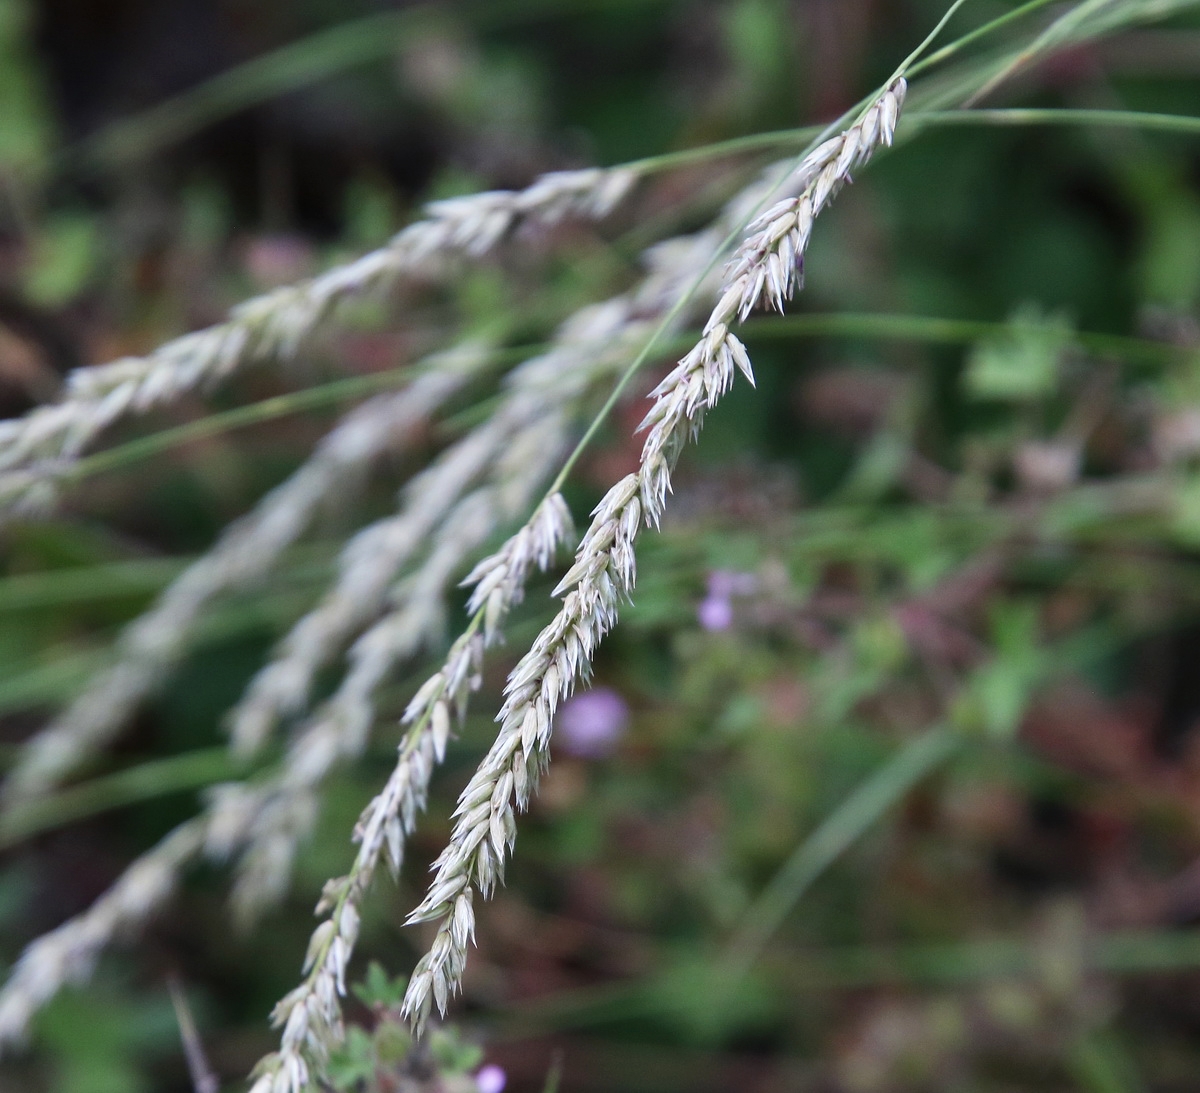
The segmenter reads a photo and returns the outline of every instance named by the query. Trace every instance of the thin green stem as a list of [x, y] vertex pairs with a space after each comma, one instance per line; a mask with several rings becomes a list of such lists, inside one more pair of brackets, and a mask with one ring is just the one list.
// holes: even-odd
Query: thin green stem
[[891, 760], [856, 789], [833, 813], [802, 841], [743, 918], [721, 961], [729, 983], [744, 977], [805, 891], [849, 848], [920, 781], [954, 754], [964, 741], [961, 734], [943, 725], [929, 730], [904, 745]]
[[771, 150], [808, 142], [824, 130], [819, 124], [803, 127], [752, 134], [669, 153], [664, 153], [631, 161], [614, 169], [629, 169], [641, 175], [648, 175], [695, 164], [761, 150]]
[[1057, 109], [1049, 108], [1007, 109], [914, 112], [907, 118], [912, 128], [947, 126], [1037, 126], [1056, 125], [1130, 128], [1200, 136], [1200, 117], [1195, 116], [1123, 110]]
[[180, 426], [169, 428], [83, 458], [64, 469], [59, 477], [61, 481], [73, 483], [193, 442], [282, 417], [356, 399], [398, 386], [413, 375], [413, 368], [401, 368], [363, 377], [354, 377], [288, 393], [212, 414]]
[[[917, 110], [906, 112], [906, 129], [913, 130], [944, 126], [1037, 126], [1052, 125], [1132, 128], [1200, 136], [1200, 116], [1123, 110], [1033, 108], [1009, 108], [984, 110]], [[626, 166], [644, 174], [648, 174], [751, 152], [792, 147], [809, 141], [821, 131], [819, 127], [807, 126], [793, 129], [771, 131], [634, 161]]]
[[0, 579], [0, 613], [41, 609], [63, 605], [150, 595], [158, 591], [177, 575], [190, 562], [189, 558], [173, 557], [169, 559], [136, 559], [68, 567], [18, 574]]
[[[414, 376], [419, 369], [416, 365], [364, 376], [348, 378], [277, 396], [206, 416], [196, 421], [154, 433], [84, 458], [63, 468], [57, 477], [60, 481], [74, 483], [103, 472], [110, 471], [198, 440], [202, 440], [237, 429], [294, 414], [354, 400], [397, 387]], [[486, 363], [490, 367], [507, 367], [543, 350], [543, 345], [525, 345], [491, 352]]]
[[921, 55], [925, 52], [961, 7], [965, 4], [968, 0], [955, 0], [927, 36], [902, 62], [886, 82], [885, 86], [889, 86], [897, 80], [907, 75]]
[[[73, 483], [175, 449], [192, 442], [289, 415], [347, 401], [394, 387], [413, 376], [413, 369], [407, 368], [327, 383], [210, 415], [195, 422], [163, 430], [85, 458], [61, 472], [64, 479]], [[901, 314], [848, 312], [749, 319], [744, 328], [748, 337], [771, 338], [837, 336], [911, 340], [930, 343], [965, 344], [1007, 329], [1006, 323]], [[1145, 339], [1083, 331], [1074, 334], [1080, 345], [1092, 351], [1138, 360], [1164, 361], [1188, 354], [1188, 349]], [[982, 112], [991, 124], [1039, 124], [1038, 116], [1030, 120], [1025, 115], [1053, 115], [1045, 124], [1072, 124], [1077, 120], [1065, 115], [1113, 114], [1112, 125], [1135, 124], [1136, 112], [998, 110]], [[503, 368], [546, 350], [545, 344], [530, 344], [494, 352], [491, 363]], [[1150, 114], [1163, 120], [1161, 129], [1200, 134], [1200, 119]], [[976, 115], [949, 112], [916, 117], [918, 123], [962, 125]], [[682, 351], [695, 341], [695, 331], [661, 342], [662, 352]], [[452, 432], [475, 422], [480, 413], [474, 405], [465, 417], [447, 419], [446, 425]], [[1009, 114], [1023, 115], [1023, 121], [1007, 122]], [[0, 611], [8, 606], [0, 590]]]
[[222, 746], [144, 763], [43, 796], [0, 813], [0, 851], [38, 834], [102, 812], [169, 795], [202, 788], [230, 778], [237, 770], [226, 747]]
[[915, 64], [909, 70], [909, 76], [914, 77], [954, 55], [971, 44], [1003, 27], [1060, 0], [1031, 0], [1018, 8], [988, 22], [941, 48]]

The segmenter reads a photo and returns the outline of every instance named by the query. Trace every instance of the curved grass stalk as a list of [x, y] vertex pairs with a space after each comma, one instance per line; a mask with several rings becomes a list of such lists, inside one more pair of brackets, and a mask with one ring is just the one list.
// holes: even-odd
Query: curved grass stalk
[[212, 747], [147, 761], [82, 783], [23, 804], [0, 815], [0, 850], [7, 850], [30, 837], [102, 812], [177, 793], [206, 788], [236, 774], [226, 748]]
[[915, 128], [978, 126], [1019, 127], [1065, 126], [1070, 127], [1129, 128], [1152, 132], [1174, 133], [1193, 136], [1200, 135], [1200, 116], [1122, 110], [1026, 108], [1007, 108], [990, 110], [937, 111], [915, 112], [910, 119]]
[[433, 945], [414, 970], [404, 1001], [405, 1014], [419, 1031], [434, 1005], [444, 1014], [450, 996], [459, 989], [474, 928], [473, 893], [488, 897], [503, 877], [505, 859], [516, 838], [516, 811], [525, 809], [549, 760], [549, 744], [557, 703], [588, 675], [595, 648], [615, 623], [620, 601], [631, 594], [636, 572], [634, 546], [641, 525], [657, 526], [669, 491], [671, 470], [686, 441], [698, 433], [704, 415], [731, 385], [736, 368], [753, 381], [748, 354], [728, 326], [763, 302], [780, 309], [803, 280], [803, 260], [815, 218], [848, 179], [851, 169], [865, 163], [879, 145], [891, 145], [906, 87], [901, 76], [848, 129], [824, 142], [802, 161], [795, 174], [800, 196], [779, 202], [749, 224], [750, 236], [742, 243], [726, 271], [722, 292], [698, 343], [652, 393], [654, 403], [641, 426], [648, 431], [638, 471], [619, 481], [599, 503], [572, 566], [554, 593], [564, 594], [562, 607], [508, 677], [498, 737], [460, 797], [451, 841], [434, 866], [435, 874], [425, 898], [408, 921], [438, 923]]
[[480, 366], [481, 352], [471, 348], [456, 356], [448, 354], [403, 392], [380, 396], [353, 411], [329, 433], [311, 458], [291, 477], [268, 494], [252, 512], [227, 528], [215, 547], [176, 578], [151, 609], [127, 627], [120, 640], [117, 664], [98, 675], [61, 716], [24, 745], [20, 761], [3, 784], [3, 796], [6, 804], [38, 796], [85, 763], [120, 730], [141, 701], [163, 681], [164, 674], [180, 656], [201, 614], [216, 597], [229, 590], [244, 587], [270, 573], [283, 553], [304, 534], [315, 516], [347, 479], [359, 473], [414, 432], [417, 426], [467, 383]]
[[481, 257], [523, 224], [553, 225], [568, 216], [605, 217], [636, 181], [635, 171], [587, 169], [544, 175], [523, 191], [499, 191], [436, 202], [426, 208], [426, 217], [400, 232], [387, 246], [299, 285], [283, 288], [241, 304], [227, 322], [168, 342], [146, 357], [125, 359], [72, 372], [63, 399], [0, 425], [0, 510], [35, 511], [53, 502], [56, 482], [70, 472], [80, 454], [98, 434], [118, 419], [169, 403], [191, 390], [217, 382], [255, 361], [293, 357], [307, 338], [347, 298], [376, 290], [403, 277], [430, 278], [455, 259]]
[[745, 976], [793, 907], [815, 881], [912, 788], [952, 756], [965, 741], [962, 733], [945, 726], [928, 730], [904, 744], [891, 759], [850, 794], [793, 852], [744, 916], [722, 957], [719, 979], [729, 984]]

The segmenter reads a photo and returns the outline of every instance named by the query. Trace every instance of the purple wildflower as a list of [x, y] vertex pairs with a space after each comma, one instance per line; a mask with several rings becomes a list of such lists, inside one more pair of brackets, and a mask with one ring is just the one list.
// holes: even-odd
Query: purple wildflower
[[475, 1082], [479, 1093], [500, 1093], [505, 1088], [507, 1081], [506, 1072], [500, 1067], [492, 1063], [481, 1068], [475, 1075]]
[[698, 621], [703, 628], [710, 631], [722, 631], [728, 629], [733, 623], [733, 609], [731, 601], [727, 598], [710, 595], [698, 605], [697, 612]]
[[628, 707], [623, 698], [611, 688], [597, 687], [572, 698], [563, 705], [558, 720], [558, 737], [564, 750], [574, 756], [590, 759], [604, 758], [614, 751], [627, 726], [629, 715]]
[[701, 626], [708, 631], [722, 631], [728, 629], [733, 623], [732, 597], [748, 595], [756, 591], [757, 581], [754, 574], [727, 570], [715, 570], [709, 573], [707, 583], [708, 595], [697, 607], [697, 617]]

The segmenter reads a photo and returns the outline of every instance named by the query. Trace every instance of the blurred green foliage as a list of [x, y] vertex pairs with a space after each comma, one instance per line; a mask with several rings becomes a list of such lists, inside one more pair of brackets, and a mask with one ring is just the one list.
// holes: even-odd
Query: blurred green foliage
[[[500, 896], [485, 909], [459, 1030], [438, 1030], [413, 1071], [467, 1080], [484, 1059], [505, 1067], [512, 1091], [541, 1089], [561, 1056], [563, 1090], [1184, 1091], [1195, 1088], [1200, 1024], [1197, 767], [1200, 498], [1200, 142], [1184, 136], [1083, 127], [931, 129], [874, 165], [818, 226], [798, 315], [844, 317], [836, 330], [757, 318], [746, 332], [760, 386], [735, 390], [681, 465], [677, 499], [662, 535], [644, 539], [637, 598], [597, 660], [597, 684], [621, 694], [632, 720], [611, 758], [557, 754]], [[354, 4], [167, 5], [179, 23], [150, 24], [147, 4], [115, 5], [161, 55], [201, 74], [186, 89], [156, 78], [136, 33], [87, 43], [68, 6], [0, 3], [0, 294], [68, 330], [85, 359], [110, 359], [215, 319], [240, 299], [378, 243], [425, 199], [523, 181], [564, 164], [619, 161], [829, 116], [872, 85], [940, 14], [941, 4], [766, 0], [418, 7], [395, 11]], [[415, 295], [384, 316], [365, 308], [349, 339], [316, 352], [299, 373], [251, 377], [110, 438], [113, 450], [81, 474], [60, 519], [6, 529], [0, 590], [0, 711], [6, 748], [23, 739], [110, 657], [113, 638], [216, 532], [300, 461], [346, 399], [390, 384], [431, 328], [502, 326], [511, 344], [534, 344], [584, 301], [630, 284], [645, 240], [701, 223], [762, 156], [665, 172], [603, 231], [579, 230], [472, 273], [443, 299]], [[247, 937], [230, 931], [219, 872], [201, 870], [142, 943], [104, 959], [93, 983], [60, 997], [39, 1020], [31, 1054], [0, 1064], [5, 1093], [179, 1092], [189, 1088], [163, 978], [176, 969], [203, 1002], [200, 1032], [230, 1090], [272, 1043], [264, 1015], [295, 979], [321, 881], [345, 869], [354, 819], [386, 774], [417, 665], [388, 692], [372, 754], [334, 781], [290, 902]], [[391, 506], [395, 482], [383, 474], [269, 585], [224, 601], [111, 761], [0, 833], [0, 959], [89, 903], [133, 855], [194, 809], [198, 791], [230, 775], [218, 752], [223, 716], [271, 644], [314, 598], [348, 527]], [[375, 892], [360, 948], [371, 956], [330, 1081], [340, 1093], [395, 1090], [415, 1051], [396, 1018], [397, 980], [421, 948], [402, 922], [445, 835], [452, 800], [486, 746], [502, 676], [545, 618], [548, 584], [533, 589], [436, 784], [409, 874]], [[1186, 10], [1165, 25], [1078, 50], [1028, 74], [1005, 93], [1020, 104], [1195, 111], [1197, 16]], [[0, 384], [13, 414], [56, 380], [53, 352], [0, 315]], [[580, 514], [636, 452], [636, 407], [609, 423], [569, 490]], [[212, 53], [188, 20], [209, 9], [228, 40]], [[714, 595], [731, 609], [728, 626], [707, 628], [698, 608]], [[110, 80], [71, 71], [64, 33]], [[468, 404], [424, 450], [472, 421]], [[1015, 6], [980, 1], [976, 22]]]

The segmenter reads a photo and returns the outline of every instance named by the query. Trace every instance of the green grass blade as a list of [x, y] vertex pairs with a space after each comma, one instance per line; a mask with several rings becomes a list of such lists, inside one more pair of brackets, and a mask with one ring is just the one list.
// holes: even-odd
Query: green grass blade
[[948, 727], [936, 727], [905, 744], [890, 761], [853, 792], [821, 825], [802, 841], [743, 918], [722, 959], [731, 981], [744, 975], [811, 885], [888, 811], [920, 781], [954, 754], [962, 743], [962, 736]]
[[143, 763], [109, 775], [98, 777], [7, 810], [0, 815], [0, 850], [41, 833], [99, 813], [161, 797], [205, 787], [227, 779], [239, 773], [226, 747], [216, 747]]

